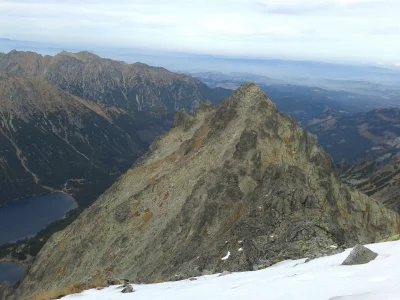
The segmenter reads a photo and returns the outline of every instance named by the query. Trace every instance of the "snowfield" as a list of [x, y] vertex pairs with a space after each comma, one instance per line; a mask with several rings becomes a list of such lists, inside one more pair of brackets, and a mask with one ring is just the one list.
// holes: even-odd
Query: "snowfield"
[[251, 300], [373, 300], [400, 300], [400, 241], [368, 245], [366, 246], [379, 254], [375, 260], [365, 265], [349, 266], [340, 266], [352, 249], [333, 256], [315, 259], [305, 263], [305, 259], [286, 261], [263, 270], [250, 272], [234, 273], [223, 276], [214, 275], [198, 277], [196, 281], [184, 280], [184, 281], [145, 285], [134, 285], [136, 292], [128, 294], [123, 294], [118, 286], [113, 286], [100, 290], [89, 290], [82, 293], [64, 297], [63, 300], [123, 300], [127, 299], [140, 300]]

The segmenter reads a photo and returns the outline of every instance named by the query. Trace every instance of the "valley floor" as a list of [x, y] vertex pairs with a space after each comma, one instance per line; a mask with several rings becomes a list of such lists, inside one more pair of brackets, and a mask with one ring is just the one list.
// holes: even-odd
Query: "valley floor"
[[199, 277], [193, 281], [188, 280], [147, 285], [135, 285], [136, 292], [129, 294], [122, 294], [119, 286], [113, 286], [100, 290], [90, 290], [79, 294], [67, 296], [61, 299], [68, 300], [123, 300], [127, 299], [142, 300], [204, 300], [237, 299], [258, 300], [263, 299], [286, 300], [400, 300], [400, 286], [398, 282], [400, 275], [400, 241], [383, 243], [366, 246], [380, 255], [375, 260], [365, 265], [351, 266], [340, 266], [352, 249], [336, 255], [316, 259], [305, 263], [305, 259], [293, 261], [285, 261], [266, 269], [252, 272], [234, 273], [223, 276], [214, 275]]

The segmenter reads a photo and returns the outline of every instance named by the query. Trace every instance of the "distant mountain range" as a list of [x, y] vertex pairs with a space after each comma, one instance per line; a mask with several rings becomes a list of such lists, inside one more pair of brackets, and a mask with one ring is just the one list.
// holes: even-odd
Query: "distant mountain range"
[[378, 109], [366, 112], [354, 114], [347, 114], [332, 110], [328, 110], [318, 117], [308, 122], [306, 129], [317, 135], [320, 143], [333, 158], [339, 164], [343, 159], [349, 162], [364, 159], [373, 160], [388, 154], [393, 155], [400, 151], [400, 109], [396, 108], [389, 108], [387, 109]]
[[145, 153], [155, 137], [162, 134], [171, 127], [175, 111], [182, 109], [193, 112], [205, 99], [217, 103], [230, 94], [230, 90], [218, 89], [211, 89], [201, 82], [189, 76], [176, 74], [161, 68], [156, 68], [141, 64], [130, 65], [122, 62], [103, 59], [88, 52], [72, 53], [63, 52], [55, 56], [42, 56], [35, 53], [14, 51], [0, 55], [0, 142], [0, 205], [17, 198], [58, 190], [64, 190], [74, 195], [80, 205], [87, 206], [113, 182], [123, 172], [131, 166], [138, 157]]
[[334, 83], [331, 88], [324, 88], [318, 87], [306, 80], [301, 84], [289, 84], [282, 80], [278, 80], [273, 78], [254, 74], [236, 72], [232, 73], [210, 72], [187, 72], [191, 75], [201, 80], [211, 87], [221, 87], [230, 89], [234, 89], [246, 82], [255, 82], [274, 100], [281, 111], [291, 115], [304, 126], [308, 121], [318, 118], [328, 110], [332, 110], [350, 114], [360, 112], [365, 112], [377, 108], [398, 106], [400, 97], [400, 89], [392, 88], [382, 85], [367, 82], [342, 80], [342, 81], [330, 80]]
[[222, 89], [211, 89], [200, 81], [189, 76], [172, 73], [165, 69], [153, 67], [140, 63], [131, 64], [101, 58], [89, 52], [82, 52], [76, 53], [62, 52], [54, 56], [44, 56], [31, 52], [23, 52], [13, 51], [0, 57], [0, 71], [16, 74], [25, 74], [42, 78], [73, 95], [86, 99], [132, 111], [148, 111], [152, 110], [173, 112], [183, 109], [193, 111], [205, 98], [218, 103], [230, 94]]
[[[308, 61], [243, 57], [230, 57], [214, 55], [206, 55], [133, 48], [99, 47], [93, 47], [88, 45], [91, 51], [101, 56], [134, 63], [140, 61], [152, 65], [162, 66], [171, 70], [188, 72], [207, 71], [228, 73], [232, 72], [249, 73], [265, 76], [291, 84], [300, 85], [310, 85], [322, 87], [342, 87], [344, 82], [353, 81], [353, 87], [357, 81], [359, 86], [368, 86], [372, 83], [377, 83], [389, 87], [398, 87], [400, 83], [400, 68], [394, 65], [364, 65]], [[0, 52], [8, 52], [14, 49], [33, 51], [43, 54], [49, 54], [54, 55], [63, 50], [67, 50], [71, 52], [77, 52], [88, 48], [77, 45], [69, 46], [51, 43], [43, 43], [5, 39], [0, 39]], [[368, 88], [369, 92], [373, 90]]]

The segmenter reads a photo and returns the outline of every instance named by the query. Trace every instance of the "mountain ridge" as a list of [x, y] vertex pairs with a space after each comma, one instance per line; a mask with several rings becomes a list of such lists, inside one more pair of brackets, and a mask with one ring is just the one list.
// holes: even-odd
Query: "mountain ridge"
[[255, 267], [268, 266], [287, 258], [312, 257], [335, 253], [345, 246], [376, 241], [387, 235], [399, 233], [400, 219], [399, 215], [361, 193], [349, 190], [341, 183], [333, 162], [317, 143], [316, 137], [304, 131], [292, 118], [278, 112], [271, 100], [254, 84], [244, 84], [216, 109], [205, 102], [193, 116], [180, 111], [176, 122], [176, 127], [153, 143], [148, 153], [142, 158], [73, 223], [64, 230], [53, 235], [40, 252], [14, 297], [20, 299], [40, 298], [44, 291], [62, 292], [75, 285], [106, 281], [110, 278], [128, 278], [135, 282], [150, 282], [195, 276], [207, 272], [251, 270]]
[[187, 75], [173, 73], [163, 68], [149, 66], [142, 63], [129, 64], [124, 62], [105, 59], [86, 51], [74, 53], [64, 51], [54, 56], [44, 56], [31, 52], [19, 52], [14, 50], [0, 57], [0, 70], [11, 73], [19, 74], [23, 73], [34, 76], [38, 76], [73, 95], [89, 100], [122, 108], [128, 111], [140, 111], [159, 110], [174, 112], [183, 108], [192, 112], [203, 100], [209, 100], [215, 104], [223, 100], [231, 92], [221, 89], [211, 89], [202, 82]]

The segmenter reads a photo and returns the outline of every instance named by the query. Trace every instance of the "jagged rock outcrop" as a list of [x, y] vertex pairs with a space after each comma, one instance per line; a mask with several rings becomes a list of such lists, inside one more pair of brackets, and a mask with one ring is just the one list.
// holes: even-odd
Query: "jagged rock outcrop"
[[317, 143], [316, 137], [306, 132], [291, 118], [278, 112], [271, 100], [254, 84], [245, 84], [218, 107], [201, 106], [193, 117], [183, 116], [172, 131], [154, 142], [149, 152], [71, 225], [51, 238], [40, 252], [14, 297], [18, 299], [43, 298], [43, 291], [52, 291], [53, 295], [69, 289], [72, 285], [91, 280], [99, 281], [109, 278], [128, 278], [133, 282], [151, 282], [171, 279], [176, 276], [190, 277], [209, 272], [252, 270], [255, 265], [269, 265], [289, 258], [310, 257], [333, 253], [339, 247], [377, 241], [386, 235], [399, 232], [400, 219], [396, 213], [358, 192], [351, 192], [341, 183], [332, 160]]
[[163, 68], [157, 67], [152, 67], [142, 63], [130, 64], [109, 59], [104, 59], [94, 54], [88, 52], [70, 53], [64, 51], [54, 56], [44, 56], [31, 52], [20, 52], [14, 50], [0, 57], [0, 70], [16, 74], [26, 74], [43, 78], [58, 87], [78, 97], [121, 108], [130, 111], [147, 111], [152, 110], [174, 112], [183, 108], [192, 112], [202, 101], [207, 100], [218, 103], [230, 94], [230, 91], [222, 89], [211, 89], [200, 81], [189, 76], [173, 73]]
[[135, 160], [147, 150], [148, 146], [147, 138], [142, 138], [141, 131], [149, 130], [154, 131], [153, 138], [157, 133], [156, 126], [163, 128], [161, 121], [151, 118], [145, 121], [134, 116], [121, 109], [98, 104], [75, 97], [53, 86], [46, 81], [28, 76], [13, 75], [0, 72], [0, 205], [18, 198], [62, 189], [75, 195], [80, 204], [88, 205], [132, 165]]

